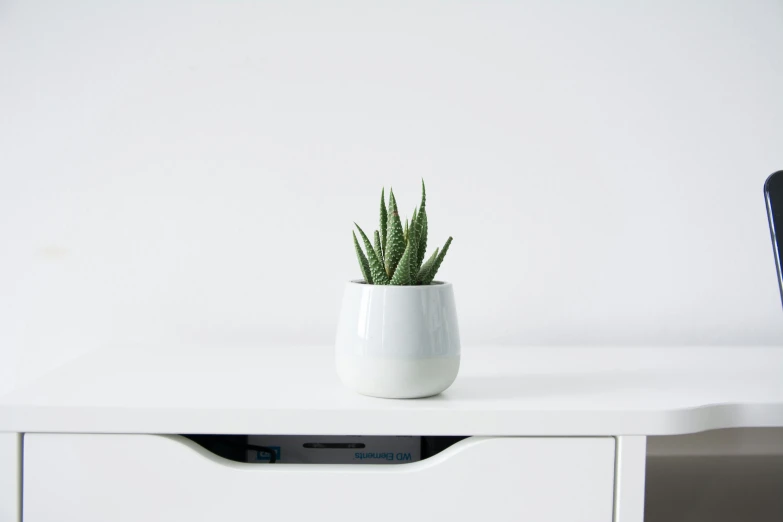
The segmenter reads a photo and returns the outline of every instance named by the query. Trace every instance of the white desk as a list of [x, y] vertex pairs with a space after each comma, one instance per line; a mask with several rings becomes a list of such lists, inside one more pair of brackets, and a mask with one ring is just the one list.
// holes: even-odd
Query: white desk
[[[111, 511], [113, 520], [217, 519], [255, 520], [263, 510], [275, 520], [322, 516], [328, 504], [342, 520], [394, 520], [404, 515], [411, 520], [451, 516], [459, 520], [488, 515], [492, 519], [580, 520], [642, 522], [646, 436], [690, 433], [720, 428], [783, 426], [783, 347], [598, 348], [564, 348], [465, 347], [460, 377], [445, 394], [427, 399], [399, 401], [363, 397], [341, 388], [334, 372], [331, 347], [270, 348], [182, 347], [96, 352], [69, 363], [31, 385], [0, 398], [0, 461], [8, 467], [21, 466], [24, 472], [24, 520], [35, 522], [66, 519], [99, 520]], [[175, 434], [463, 435], [472, 437], [423, 462], [395, 466], [263, 466], [225, 461]], [[19, 476], [5, 473], [0, 498], [9, 505], [22, 503]]]

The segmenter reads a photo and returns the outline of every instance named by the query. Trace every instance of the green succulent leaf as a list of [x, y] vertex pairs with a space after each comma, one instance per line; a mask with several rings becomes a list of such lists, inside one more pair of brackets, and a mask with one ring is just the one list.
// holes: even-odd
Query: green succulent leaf
[[374, 248], [379, 259], [380, 260], [381, 268], [384, 269], [384, 275], [385, 273], [383, 253], [380, 235], [378, 230], [374, 230]]
[[408, 219], [406, 218], [403, 235], [404, 235], [404, 239], [407, 245], [409, 233], [409, 226]]
[[436, 249], [433, 253], [428, 259], [421, 267], [418, 272], [416, 280], [417, 280], [417, 284], [422, 284], [422, 280], [428, 273], [435, 261], [438, 255], [439, 249], [440, 248], [436, 248]]
[[371, 284], [373, 283], [369, 263], [367, 258], [362, 251], [357, 239], [355, 233], [352, 233], [356, 252], [360, 265], [363, 277], [366, 283]]
[[418, 240], [417, 251], [414, 274], [418, 274], [426, 253], [428, 229], [428, 225], [426, 211], [426, 190], [424, 181], [422, 178], [422, 191], [421, 202], [417, 212], [415, 210], [415, 224], [417, 228], [417, 232], [416, 232]]
[[392, 191], [390, 188], [387, 227], [387, 236], [384, 261], [386, 273], [389, 277], [393, 277], [399, 262], [404, 253], [406, 246], [403, 229], [399, 215], [396, 200]]
[[418, 273], [419, 267], [421, 267], [426, 253], [428, 232], [428, 220], [426, 210], [423, 206], [417, 216], [416, 223], [418, 243], [417, 254], [416, 273]]
[[418, 246], [419, 244], [417, 232], [417, 227], [413, 220], [408, 230], [408, 242], [406, 249], [410, 250], [409, 262], [410, 268], [409, 267], [411, 281], [410, 284], [416, 284], [415, 278], [418, 273], [419, 268], [418, 259]]
[[381, 249], [380, 256], [385, 257], [386, 250], [387, 232], [387, 223], [388, 215], [386, 206], [385, 201], [385, 196], [384, 194], [385, 188], [382, 188], [382, 191], [380, 207], [380, 229], [381, 245]]
[[384, 285], [389, 284], [389, 279], [379, 258], [368, 238], [359, 225], [355, 224], [356, 227], [359, 231], [364, 243], [367, 254], [369, 269], [372, 279], [373, 284], [380, 285]]
[[401, 258], [390, 283], [392, 285], [409, 285], [414, 284], [411, 277], [410, 266], [411, 266], [410, 262], [413, 248], [412, 243], [408, 243]]
[[441, 250], [427, 274], [422, 278], [422, 284], [425, 285], [431, 284], [444, 258], [447, 253], [453, 238], [449, 237], [444, 246], [442, 250]]

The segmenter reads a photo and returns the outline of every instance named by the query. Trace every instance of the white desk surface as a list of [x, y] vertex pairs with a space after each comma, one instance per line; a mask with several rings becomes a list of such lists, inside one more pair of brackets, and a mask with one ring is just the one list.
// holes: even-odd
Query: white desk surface
[[461, 373], [453, 386], [438, 397], [414, 400], [387, 400], [360, 396], [343, 388], [335, 375], [331, 346], [241, 349], [220, 347], [96, 352], [69, 363], [28, 386], [15, 390], [0, 399], [0, 431], [33, 432], [282, 434], [491, 435], [644, 435], [678, 434], [730, 427], [783, 426], [783, 347], [594, 348], [580, 347], [545, 347], [535, 348], [464, 346]]

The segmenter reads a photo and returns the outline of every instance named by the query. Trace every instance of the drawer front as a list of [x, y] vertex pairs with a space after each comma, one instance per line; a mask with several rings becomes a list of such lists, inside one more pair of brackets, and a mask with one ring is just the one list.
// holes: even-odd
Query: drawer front
[[24, 444], [24, 522], [99, 521], [226, 521], [335, 520], [343, 522], [456, 520], [610, 522], [612, 518], [615, 442], [614, 438], [467, 438], [433, 457], [420, 462], [397, 465], [263, 465], [231, 462], [213, 455], [191, 441], [178, 436], [87, 434], [26, 434]]

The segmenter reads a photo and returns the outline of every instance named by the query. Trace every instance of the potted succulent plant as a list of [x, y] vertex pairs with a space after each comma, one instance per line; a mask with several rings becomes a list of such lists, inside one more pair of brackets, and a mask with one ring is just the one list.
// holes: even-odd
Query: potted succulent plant
[[348, 282], [345, 288], [336, 341], [336, 365], [338, 374], [345, 386], [365, 395], [388, 398], [415, 398], [435, 395], [447, 389], [457, 377], [460, 361], [460, 341], [452, 284], [433, 280], [452, 242], [451, 237], [425, 261], [428, 230], [425, 186], [422, 180], [422, 194], [420, 206], [415, 209], [410, 220], [402, 224], [394, 194], [390, 189], [388, 208], [382, 191], [380, 209], [380, 229], [373, 232], [373, 243], [360, 227], [356, 225], [364, 247], [363, 251], [354, 232], [353, 239], [363, 279]]

